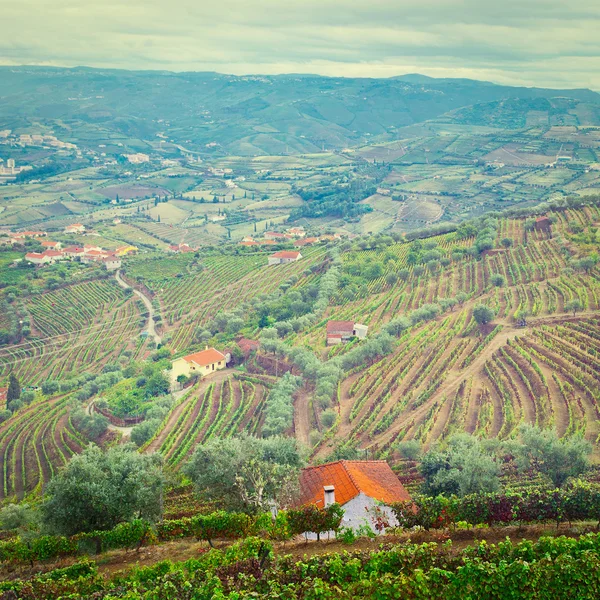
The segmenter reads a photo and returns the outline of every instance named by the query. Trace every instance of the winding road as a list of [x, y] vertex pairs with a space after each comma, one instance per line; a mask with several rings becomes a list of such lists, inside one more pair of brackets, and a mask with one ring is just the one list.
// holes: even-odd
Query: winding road
[[[162, 339], [156, 331], [154, 317], [155, 312], [152, 305], [151, 299], [137, 289], [133, 288], [133, 293], [139, 297], [147, 308], [148, 314], [147, 334], [153, 338], [157, 346], [160, 344]], [[122, 279], [118, 269], [115, 273], [115, 278], [117, 282], [122, 288], [127, 289], [131, 287]]]

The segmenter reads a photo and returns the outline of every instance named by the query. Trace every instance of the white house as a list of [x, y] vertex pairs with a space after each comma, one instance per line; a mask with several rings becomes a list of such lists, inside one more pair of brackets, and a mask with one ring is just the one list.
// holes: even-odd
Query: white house
[[300, 476], [300, 497], [296, 504], [298, 506], [313, 504], [322, 509], [336, 502], [342, 506], [344, 513], [341, 525], [355, 530], [366, 523], [376, 532], [373, 511], [378, 506], [378, 512], [387, 522], [390, 527], [397, 526], [398, 522], [392, 510], [387, 505], [392, 503], [411, 500], [410, 496], [386, 461], [353, 461], [341, 460], [335, 462], [302, 469]]
[[85, 226], [79, 223], [75, 223], [77, 224], [72, 224], [65, 227], [64, 232], [67, 233], [84, 233], [85, 231]]
[[25, 260], [36, 265], [42, 265], [47, 264], [51, 261], [49, 257], [42, 253], [30, 252], [25, 255]]
[[296, 251], [279, 251], [269, 256], [268, 261], [268, 265], [285, 264], [295, 262], [301, 259], [302, 257], [301, 253]]
[[115, 271], [120, 269], [122, 264], [121, 259], [117, 257], [110, 256], [103, 259], [102, 260], [105, 268], [109, 271]]
[[177, 359], [173, 361], [171, 375], [173, 385], [177, 384], [177, 378], [182, 375], [186, 377], [205, 376], [215, 371], [223, 369], [227, 366], [227, 356], [214, 348], [206, 348], [205, 350]]

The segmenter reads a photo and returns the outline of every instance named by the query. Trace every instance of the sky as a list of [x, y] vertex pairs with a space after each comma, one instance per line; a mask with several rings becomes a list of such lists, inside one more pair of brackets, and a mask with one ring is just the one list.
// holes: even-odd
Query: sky
[[418, 72], [432, 77], [464, 77], [507, 84], [564, 88], [586, 87], [600, 91], [600, 0], [591, 0], [345, 0], [101, 0], [23, 0], [3, 3], [0, 21], [0, 65], [24, 64], [183, 71], [213, 71], [235, 74], [311, 73], [332, 76], [386, 77]]

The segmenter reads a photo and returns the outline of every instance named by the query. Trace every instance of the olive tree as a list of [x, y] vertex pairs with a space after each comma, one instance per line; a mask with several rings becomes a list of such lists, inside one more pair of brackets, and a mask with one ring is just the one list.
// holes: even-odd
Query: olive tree
[[74, 456], [66, 466], [48, 484], [42, 510], [43, 523], [52, 531], [65, 535], [72, 535], [77, 533], [111, 529], [118, 524], [137, 518], [142, 518], [152, 521], [158, 520], [162, 514], [165, 481], [162, 468], [162, 458], [155, 454], [139, 454], [133, 444], [112, 447], [106, 452], [91, 443], [81, 454]]

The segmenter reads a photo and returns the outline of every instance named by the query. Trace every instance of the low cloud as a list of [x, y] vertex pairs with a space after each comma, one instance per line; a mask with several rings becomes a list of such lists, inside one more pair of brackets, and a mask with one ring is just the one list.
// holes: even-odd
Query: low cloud
[[590, 87], [600, 91], [600, 39], [597, 34], [600, 21], [600, 2], [577, 0], [569, 4], [553, 0], [507, 0], [501, 3], [484, 0], [402, 0], [302, 0], [224, 0], [217, 2], [190, 0], [134, 0], [98, 3], [85, 0], [25, 0], [4, 7], [0, 28], [0, 63], [180, 70], [212, 70], [234, 74], [307, 72], [328, 75], [386, 77], [412, 72], [441, 77], [470, 77], [498, 82], [555, 87]]

